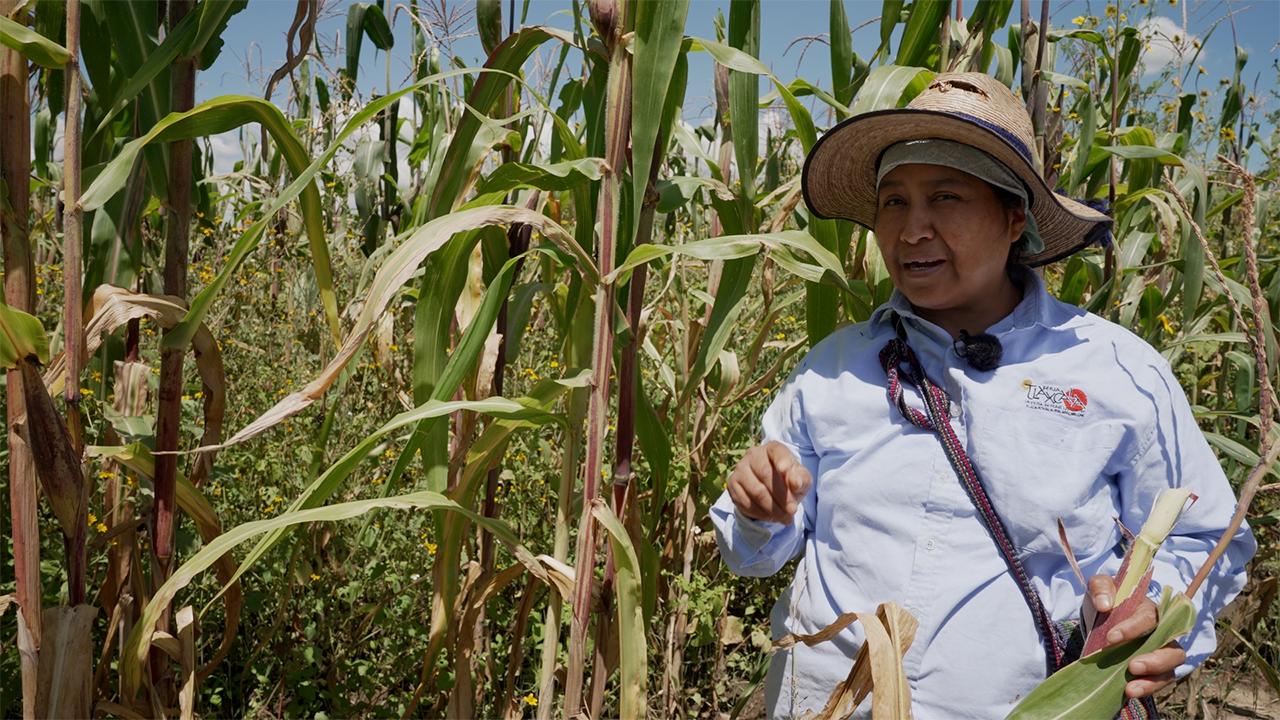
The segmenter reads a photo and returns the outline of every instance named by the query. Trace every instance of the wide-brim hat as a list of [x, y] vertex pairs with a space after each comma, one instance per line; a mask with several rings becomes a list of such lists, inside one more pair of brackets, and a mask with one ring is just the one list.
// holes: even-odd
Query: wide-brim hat
[[816, 143], [806, 159], [802, 182], [805, 201], [812, 214], [822, 219], [848, 219], [873, 229], [877, 208], [877, 171], [883, 151], [899, 142], [922, 139], [947, 139], [983, 150], [1013, 171], [1023, 181], [1045, 247], [1041, 252], [1015, 258], [1034, 267], [1064, 258], [1091, 244], [1105, 240], [1114, 221], [1106, 215], [1082, 203], [1057, 195], [1036, 171], [1032, 154], [1035, 147], [1033, 126], [1025, 109], [1009, 88], [991, 76], [981, 73], [941, 73], [905, 108], [868, 112], [848, 119], [833, 127]]

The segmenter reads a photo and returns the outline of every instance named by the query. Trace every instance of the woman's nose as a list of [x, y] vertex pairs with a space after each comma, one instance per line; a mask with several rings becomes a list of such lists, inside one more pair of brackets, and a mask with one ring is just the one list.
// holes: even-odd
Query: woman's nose
[[933, 236], [935, 231], [933, 219], [927, 208], [922, 207], [918, 204], [914, 204], [907, 209], [905, 220], [899, 238], [903, 242], [914, 243], [929, 239]]

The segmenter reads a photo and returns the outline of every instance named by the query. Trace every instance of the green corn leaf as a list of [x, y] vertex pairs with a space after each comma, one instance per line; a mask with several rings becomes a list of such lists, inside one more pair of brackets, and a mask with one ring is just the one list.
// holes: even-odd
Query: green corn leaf
[[477, 194], [482, 195], [494, 193], [505, 193], [518, 187], [532, 187], [547, 191], [565, 191], [589, 182], [599, 180], [603, 175], [605, 164], [601, 158], [584, 158], [547, 165], [529, 164], [514, 162], [503, 163], [477, 185]]
[[872, 71], [858, 94], [852, 109], [852, 114], [856, 115], [872, 111], [902, 107], [921, 92], [936, 75], [932, 71], [918, 67], [905, 67], [894, 65], [885, 65]]
[[1128, 663], [1133, 657], [1158, 649], [1177, 637], [1184, 635], [1193, 628], [1196, 614], [1194, 604], [1181, 593], [1174, 595], [1167, 586], [1161, 604], [1159, 624], [1150, 635], [1094, 653], [1069, 665], [1048, 678], [1024, 698], [1008, 716], [1009, 720], [1065, 720], [1069, 718], [1112, 718], [1123, 705], [1125, 684], [1134, 677], [1127, 670]]
[[70, 59], [70, 53], [65, 47], [24, 26], [0, 14], [0, 43], [16, 51], [29, 60], [43, 67], [58, 70], [62, 70]]
[[206, 0], [199, 6], [200, 12], [199, 26], [195, 38], [184, 57], [191, 58], [198, 58], [198, 68], [203, 69], [210, 69], [221, 53], [224, 43], [222, 38], [230, 18], [245, 9], [249, 0]]
[[897, 24], [901, 22], [903, 8], [906, 0], [884, 0], [880, 20], [880, 33], [881, 43], [872, 59], [883, 56], [887, 57], [892, 36]]
[[670, 134], [662, 132], [665, 101], [683, 44], [683, 34], [689, 7], [689, 0], [651, 0], [637, 4], [632, 66], [632, 206], [630, 234], [634, 237], [637, 232], [643, 203], [654, 160], [653, 150], [660, 136]]
[[248, 5], [246, 0], [228, 2], [224, 0], [207, 0], [199, 6], [199, 11], [189, 13], [177, 26], [167, 33], [163, 42], [148, 54], [139, 68], [128, 75], [128, 82], [90, 135], [90, 141], [110, 125], [116, 116], [168, 69], [179, 56], [189, 57], [199, 54], [211, 43], [221, 44], [221, 31], [225, 30], [227, 20]]
[[596, 497], [590, 510], [608, 533], [614, 563], [619, 635], [619, 716], [627, 718], [643, 718], [646, 712], [645, 697], [647, 678], [647, 637], [641, 599], [642, 576], [640, 563], [628, 533], [614, 513], [602, 499]]
[[[154, 0], [142, 0], [127, 2], [106, 1], [100, 3], [101, 13], [111, 37], [111, 45], [118, 59], [118, 70], [122, 70], [125, 77], [142, 76], [148, 60], [161, 44], [157, 32], [158, 3]], [[148, 75], [154, 70], [155, 74], [139, 92], [136, 99], [139, 132], [146, 133], [170, 112], [170, 64], [156, 63], [146, 70]], [[168, 146], [159, 145], [144, 148], [143, 153], [147, 166], [148, 185], [162, 203], [167, 201], [168, 183]], [[184, 41], [180, 40], [174, 46], [179, 48]]]
[[910, 67], [925, 67], [929, 65], [930, 57], [937, 52], [941, 34], [942, 24], [952, 4], [948, 1], [917, 0], [910, 5], [910, 13], [903, 31], [894, 65]]
[[270, 519], [246, 523], [231, 529], [208, 544], [174, 571], [173, 575], [155, 592], [127, 640], [120, 661], [121, 696], [133, 698], [142, 684], [142, 673], [148, 670], [153, 627], [163, 611], [169, 607], [177, 593], [202, 572], [210, 567], [224, 554], [256, 536], [276, 530], [317, 522], [334, 522], [357, 517], [377, 508], [444, 510], [463, 514], [484, 527], [513, 552], [523, 565], [540, 578], [547, 580], [546, 572], [506, 524], [498, 520], [484, 517], [449, 500], [440, 494], [427, 491], [408, 494], [392, 498], [357, 501], [299, 511], [291, 511]]
[[[84, 193], [83, 204], [86, 210], [96, 209], [117, 193], [127, 181], [136, 154], [150, 142], [165, 142], [218, 134], [257, 121], [269, 130], [297, 181], [309, 168], [309, 157], [289, 122], [275, 105], [262, 99], [243, 96], [223, 96], [206, 102], [186, 113], [172, 114], [157, 124], [144, 136], [128, 143]], [[316, 281], [334, 342], [339, 342], [340, 330], [323, 211], [319, 192], [313, 180], [309, 179], [301, 189], [299, 201], [307, 234]], [[164, 338], [165, 347], [185, 348], [213, 297], [228, 278], [221, 275], [198, 296], [192, 307], [192, 313], [200, 319], [194, 323], [186, 319]], [[269, 212], [245, 234], [259, 238], [274, 217], [274, 212]], [[278, 198], [276, 207], [284, 206]]]
[[[755, 230], [755, 182], [758, 157], [759, 109], [759, 74], [730, 69], [729, 90], [730, 122], [733, 134], [733, 143], [739, 176], [740, 187], [738, 208], [742, 230], [750, 232]], [[730, 46], [753, 58], [758, 58], [760, 43], [760, 11], [759, 0], [731, 0], [728, 38]]]
[[998, 48], [991, 39], [997, 29], [1004, 28], [1013, 5], [1013, 0], [979, 0], [967, 20], [967, 29], [970, 34], [980, 30], [983, 36], [983, 43], [977, 66], [973, 69], [982, 72], [988, 71], [994, 54], [998, 52]]
[[13, 308], [4, 303], [3, 297], [0, 297], [0, 368], [13, 369], [17, 367], [19, 362], [34, 355], [40, 365], [46, 365], [49, 361], [49, 346], [48, 339], [40, 322], [36, 317]]
[[825, 273], [830, 273], [842, 279], [837, 285], [847, 289], [843, 282], [843, 271], [837, 256], [804, 231], [785, 231], [777, 233], [720, 236], [678, 245], [643, 245], [634, 249], [625, 260], [605, 281], [625, 284], [635, 267], [659, 258], [674, 254], [705, 260], [732, 260], [756, 255], [763, 246], [777, 253], [793, 250], [801, 251], [811, 256], [817, 264], [805, 273], [821, 277]]
[[[843, 0], [831, 0], [829, 14], [830, 62], [832, 77], [832, 86], [835, 99], [845, 105], [851, 101], [854, 95], [853, 81], [855, 61], [855, 55], [852, 49], [851, 33]], [[843, 120], [848, 114], [837, 111], [837, 120]]]
[[394, 45], [394, 39], [385, 15], [381, 7], [365, 2], [356, 2], [348, 6], [346, 34], [347, 47], [346, 54], [346, 77], [352, 84], [356, 83], [363, 40], [366, 33], [380, 51], [389, 51]]
[[468, 96], [466, 104], [474, 113], [464, 113], [455, 131], [441, 164], [429, 205], [428, 219], [434, 219], [455, 210], [475, 176], [475, 167], [484, 159], [472, 157], [472, 146], [483, 125], [482, 120], [506, 94], [510, 84], [525, 62], [544, 43], [552, 38], [571, 43], [570, 36], [550, 28], [542, 27], [526, 27], [507, 37], [489, 57], [483, 68], [498, 72], [482, 72]]
[[1015, 65], [1012, 52], [1007, 48], [993, 43], [992, 46], [997, 62], [997, 67], [995, 75], [997, 79], [1011, 89], [1014, 81]]
[[1087, 92], [1091, 90], [1090, 86], [1084, 81], [1076, 77], [1047, 70], [1040, 70], [1038, 73], [1039, 77], [1051, 84], [1065, 85], [1078, 88]]
[[1087, 93], [1084, 97], [1080, 114], [1081, 124], [1081, 134], [1075, 150], [1076, 156], [1072, 163], [1069, 183], [1067, 188], [1068, 194], [1074, 193], [1087, 176], [1086, 171], [1089, 159], [1091, 155], [1097, 130], [1097, 109], [1092, 93]]
[[748, 256], [725, 261], [707, 328], [700, 341], [696, 358], [691, 367], [680, 397], [681, 404], [687, 401], [710, 371], [730, 338], [743, 308], [752, 279], [756, 257], [754, 253]]
[[482, 46], [486, 55], [491, 54], [501, 42], [503, 37], [501, 0], [476, 0], [476, 25], [481, 38]]

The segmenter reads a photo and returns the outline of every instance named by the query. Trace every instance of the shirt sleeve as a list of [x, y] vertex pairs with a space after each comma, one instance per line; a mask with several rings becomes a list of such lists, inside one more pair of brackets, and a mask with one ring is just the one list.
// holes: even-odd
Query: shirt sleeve
[[798, 504], [792, 524], [753, 520], [741, 513], [736, 507], [726, 489], [709, 511], [722, 557], [735, 574], [762, 577], [773, 575], [802, 550], [805, 540], [812, 531], [819, 488], [818, 458], [812, 447], [804, 420], [801, 386], [808, 363], [807, 358], [797, 368], [780, 389], [764, 416], [762, 445], [775, 440], [785, 445], [809, 472], [813, 480], [810, 490]]
[[[1128, 468], [1120, 473], [1121, 522], [1137, 534], [1161, 491], [1170, 487], [1188, 487], [1198, 498], [1181, 517], [1155, 557], [1152, 587], [1170, 586], [1175, 592], [1186, 589], [1228, 526], [1237, 506], [1237, 500], [1216, 456], [1202, 434], [1183, 391], [1164, 361], [1152, 363], [1158, 371], [1150, 386], [1141, 388], [1151, 401], [1158, 417]], [[1178, 640], [1187, 652], [1187, 662], [1175, 671], [1180, 679], [1209, 657], [1216, 647], [1215, 617], [1245, 587], [1247, 564], [1256, 551], [1256, 542], [1248, 525], [1243, 524], [1193, 600], [1199, 611], [1191, 634]], [[1118, 571], [1118, 559], [1110, 572]]]

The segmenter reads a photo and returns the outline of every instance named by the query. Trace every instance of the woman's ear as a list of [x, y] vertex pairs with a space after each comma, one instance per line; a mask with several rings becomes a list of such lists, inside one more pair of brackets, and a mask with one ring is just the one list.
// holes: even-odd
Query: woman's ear
[[1010, 243], [1015, 243], [1020, 239], [1027, 225], [1027, 217], [1025, 207], [1008, 209], [1006, 215], [1008, 222], [1008, 230], [1010, 234]]

